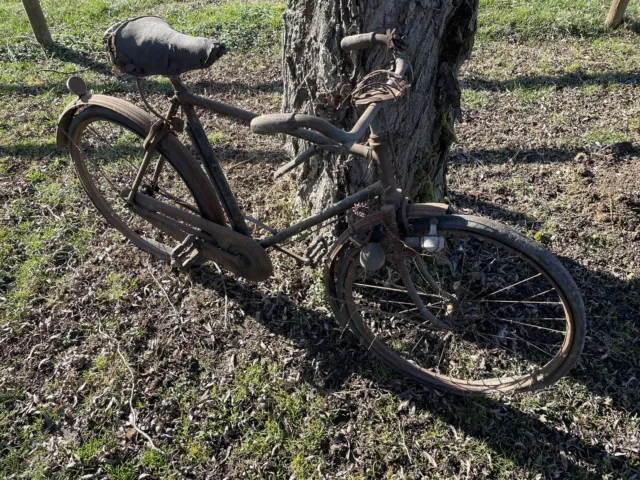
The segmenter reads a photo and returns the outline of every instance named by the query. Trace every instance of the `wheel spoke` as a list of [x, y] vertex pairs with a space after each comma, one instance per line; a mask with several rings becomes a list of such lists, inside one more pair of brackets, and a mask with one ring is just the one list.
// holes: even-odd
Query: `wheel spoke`
[[504, 321], [508, 323], [516, 324], [530, 327], [539, 329], [553, 332], [563, 334], [563, 335], [567, 332], [559, 330], [527, 323], [517, 321], [512, 319], [494, 317], [495, 320]]
[[[496, 338], [503, 340], [512, 340], [521, 341], [527, 344], [544, 353], [552, 359], [555, 355], [537, 346], [541, 343], [536, 343], [526, 340], [512, 332], [513, 337], [501, 335], [496, 335], [484, 333], [481, 333], [481, 335], [488, 336]], [[548, 343], [544, 343], [543, 345], [555, 346], [552, 344]]]
[[[373, 285], [358, 283], [354, 283], [353, 286], [358, 286], [364, 288], [376, 289], [403, 293], [408, 294], [408, 292], [405, 287], [405, 289], [386, 287], [377, 285]], [[418, 294], [422, 296], [426, 296], [440, 298], [436, 295], [427, 293], [422, 291], [418, 291]]]
[[[143, 145], [144, 137], [114, 120], [98, 117], [93, 117], [82, 124], [79, 135], [73, 135], [75, 141], [70, 138], [79, 155], [76, 160], [84, 163], [84, 180], [95, 187], [100, 196], [101, 209], [109, 221], [132, 240], [136, 237], [146, 242], [152, 248], [166, 253], [172, 251], [178, 241], [157, 225], [138, 215], [126, 206], [129, 204], [126, 193], [131, 187], [139, 169], [138, 161], [142, 162], [145, 151]], [[163, 184], [155, 187], [152, 191], [165, 198], [167, 202], [195, 213], [200, 213], [192, 194], [184, 181], [173, 168], [173, 164], [168, 160], [159, 177], [164, 179]], [[144, 189], [151, 189], [151, 175], [154, 171], [152, 162], [139, 188]], [[108, 214], [103, 208], [111, 209]], [[122, 223], [127, 227], [123, 232]]]
[[[339, 272], [354, 271], [337, 278], [345, 283], [344, 291], [350, 295], [349, 311], [360, 332], [374, 332], [376, 341], [384, 343], [396, 354], [391, 358], [388, 350], [373, 349], [392, 364], [399, 365], [403, 362], [422, 367], [425, 379], [437, 376], [453, 385], [468, 385], [469, 389], [510, 390], [541, 383], [564, 363], [552, 360], [567, 352], [566, 337], [571, 334], [573, 319], [567, 316], [572, 311], [565, 302], [566, 295], [554, 286], [559, 283], [552, 272], [542, 268], [520, 252], [517, 245], [462, 230], [448, 230], [444, 226], [445, 249], [435, 253], [418, 257], [406, 263], [409, 271], [403, 271], [393, 262], [388, 262], [374, 273], [360, 269], [357, 246], [344, 250], [353, 266]], [[419, 315], [420, 309], [403, 284], [409, 280], [417, 289], [429, 310], [442, 323], [450, 328], [436, 328]], [[398, 279], [408, 274], [401, 285]], [[522, 249], [530, 248], [523, 242]]]
[[[97, 132], [95, 130], [92, 126], [90, 126], [86, 128], [89, 130], [101, 139], [106, 144], [107, 144], [112, 151], [117, 152], [118, 150], [113, 144], [113, 143], [104, 138], [105, 137], [101, 135]], [[139, 167], [137, 167], [125, 156], [124, 155], [124, 159], [131, 167], [132, 172], [135, 174], [137, 173]]]
[[562, 302], [555, 302], [537, 301], [533, 301], [523, 300], [519, 301], [507, 300], [484, 300], [478, 299], [479, 302], [484, 303], [496, 303], [519, 304], [524, 304], [528, 305], [535, 304], [560, 305], [562, 305]]
[[[543, 274], [539, 273], [537, 274], [532, 276], [524, 280], [516, 282], [510, 285], [503, 288], [478, 299], [479, 300], [486, 298], [510, 289], [516, 286], [523, 284], [541, 276]], [[470, 300], [470, 301], [478, 298], [476, 297], [471, 299]]]

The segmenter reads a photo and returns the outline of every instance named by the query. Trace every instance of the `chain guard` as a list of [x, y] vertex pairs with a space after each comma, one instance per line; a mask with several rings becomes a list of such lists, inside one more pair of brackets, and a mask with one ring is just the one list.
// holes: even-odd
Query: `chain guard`
[[203, 243], [202, 249], [204, 257], [208, 260], [213, 261], [226, 269], [239, 276], [248, 280], [257, 282], [266, 280], [273, 275], [273, 266], [270, 258], [265, 249], [252, 239], [246, 236], [234, 231], [227, 227], [222, 227], [226, 230], [221, 236], [218, 232], [216, 239], [219, 243], [220, 247], [216, 247], [208, 243]]

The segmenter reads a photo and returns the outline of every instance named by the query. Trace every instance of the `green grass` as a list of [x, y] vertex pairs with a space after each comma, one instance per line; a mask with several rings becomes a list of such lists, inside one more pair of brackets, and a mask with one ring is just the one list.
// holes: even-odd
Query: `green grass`
[[161, 477], [167, 472], [169, 462], [167, 457], [161, 453], [153, 449], [147, 448], [140, 454], [140, 467], [147, 473]]
[[633, 139], [627, 134], [611, 127], [596, 127], [582, 136], [582, 140], [588, 144], [596, 143], [602, 145], [612, 145], [625, 142], [629, 142]]
[[630, 130], [636, 132], [636, 133], [640, 132], [640, 116], [638, 116], [630, 119], [628, 125]]
[[97, 460], [98, 455], [102, 452], [115, 446], [116, 440], [114, 435], [104, 433], [104, 434], [91, 437], [83, 440], [78, 447], [74, 450], [74, 454], [85, 464], [87, 464]]
[[[104, 0], [92, 0], [72, 3], [59, 0], [51, 0], [42, 5], [54, 40], [60, 47], [88, 51], [102, 51], [102, 33], [115, 22], [141, 15], [156, 15], [164, 18], [175, 28], [188, 34], [213, 37], [225, 43], [232, 49], [244, 50], [277, 40], [284, 3], [270, 1], [244, 2], [239, 0], [219, 1], [204, 5], [190, 2], [177, 4], [168, 0], [145, 0], [138, 2], [112, 2]], [[42, 58], [43, 52], [31, 39], [32, 33], [21, 3], [13, 0], [3, 0], [0, 4], [0, 14], [3, 18], [0, 28], [0, 34], [3, 41], [0, 50], [5, 59], [14, 61], [25, 58]]]
[[[0, 228], [3, 248], [0, 248], [0, 281], [12, 286], [6, 293], [6, 306], [8, 313], [2, 321], [20, 318], [21, 313], [34, 302], [55, 301], [60, 292], [55, 286], [64, 284], [60, 276], [68, 273], [68, 262], [76, 258], [81, 258], [87, 254], [89, 240], [94, 230], [96, 218], [87, 216], [83, 209], [78, 209], [76, 217], [64, 215], [64, 209], [75, 209], [82, 202], [77, 184], [65, 185], [57, 181], [57, 175], [52, 176], [39, 170], [31, 170], [25, 176], [25, 182], [32, 186], [31, 202], [23, 202], [18, 199], [13, 200], [12, 214], [23, 219], [15, 229]], [[46, 218], [33, 221], [27, 220], [33, 215], [43, 211], [47, 213]], [[4, 290], [0, 282], [0, 295]], [[55, 214], [54, 209], [61, 214]]]
[[[110, 75], [102, 54], [101, 33], [117, 20], [140, 14], [158, 14], [186, 33], [216, 36], [238, 52], [278, 47], [284, 1], [173, 2], [169, 0], [42, 2], [58, 47], [46, 53], [34, 42], [20, 2], [0, 0], [0, 180], [5, 191], [0, 204], [0, 318], [3, 352], [13, 349], [0, 366], [0, 376], [17, 384], [0, 397], [0, 478], [76, 478], [102, 470], [102, 476], [124, 480], [146, 473], [157, 479], [179, 477], [175, 464], [199, 478], [214, 477], [226, 469], [229, 477], [332, 478], [345, 471], [344, 478], [452, 478], [463, 476], [496, 478], [567, 478], [558, 456], [559, 444], [570, 450], [570, 464], [581, 476], [624, 478], [639, 462], [616, 455], [632, 451], [637, 422], [632, 401], [608, 396], [631, 378], [633, 371], [607, 366], [613, 385], [593, 388], [589, 380], [569, 378], [548, 391], [508, 398], [505, 404], [421, 393], [420, 387], [402, 382], [387, 366], [371, 359], [361, 363], [361, 349], [348, 343], [327, 347], [327, 357], [314, 357], [327, 337], [341, 343], [332, 323], [322, 327], [297, 308], [326, 309], [321, 274], [312, 268], [291, 274], [306, 290], [285, 284], [265, 287], [242, 286], [227, 278], [229, 317], [227, 331], [213, 304], [225, 305], [223, 294], [197, 284], [195, 277], [169, 274], [159, 280], [178, 311], [176, 315], [147, 271], [147, 260], [101, 222], [76, 179], [66, 153], [55, 148], [55, 120], [69, 100], [64, 84], [68, 73], [80, 70], [93, 91], [123, 96], [136, 90], [130, 79]], [[551, 141], [559, 149], [594, 148], [640, 139], [640, 121], [636, 115], [581, 123], [596, 99], [625, 94], [640, 58], [640, 42], [627, 25], [617, 32], [607, 32], [602, 23], [611, 0], [515, 1], [481, 0], [480, 28], [473, 66], [489, 86], [464, 89], [462, 104], [474, 113], [516, 111], [512, 127], [527, 128], [532, 112], [546, 111], [521, 137], [517, 149], [530, 150]], [[478, 183], [500, 191], [507, 209], [535, 200], [545, 202], [529, 235], [556, 248], [567, 235], [550, 199], [536, 199], [538, 178], [524, 178], [517, 163], [530, 154], [523, 151], [514, 162]], [[587, 361], [625, 361], [638, 331], [614, 306], [606, 319], [590, 318], [607, 325], [593, 341]], [[136, 376], [135, 405], [142, 419], [167, 422], [142, 425], [168, 456], [151, 449], [141, 437], [124, 440], [121, 432], [128, 417], [129, 373], [112, 345], [97, 331], [98, 324], [119, 340]], [[260, 331], [241, 301], [255, 288], [293, 291], [296, 305], [279, 310]], [[623, 249], [622, 238], [603, 231], [573, 238], [588, 255]], [[286, 186], [284, 203], [266, 206], [278, 227], [302, 216]], [[355, 363], [347, 378], [333, 378], [332, 356]], [[238, 139], [233, 134], [215, 130], [208, 137], [221, 147]], [[171, 90], [166, 80], [157, 78], [147, 84], [153, 93], [165, 95]], [[117, 451], [113, 466], [98, 463], [106, 451]], [[229, 348], [240, 349], [233, 369], [225, 356]], [[195, 374], [185, 365], [195, 356], [203, 370]], [[414, 412], [405, 403], [406, 396], [423, 399]], [[607, 454], [588, 450], [600, 443], [613, 445]], [[493, 132], [475, 132], [477, 141], [491, 142]], [[632, 1], [628, 16], [639, 19], [640, 6]], [[627, 297], [634, 312], [640, 307], [640, 296]], [[69, 410], [70, 420], [54, 413], [60, 405]], [[328, 369], [328, 388], [315, 383]], [[278, 93], [270, 93], [261, 100], [279, 103]], [[279, 353], [271, 355], [260, 349], [260, 341]], [[502, 129], [498, 141], [513, 141]], [[75, 363], [81, 353], [86, 357], [82, 368]], [[55, 445], [58, 457], [50, 457], [49, 445]], [[580, 106], [563, 102], [580, 97]], [[45, 429], [49, 417], [57, 426]]]
[[289, 464], [289, 471], [299, 478], [310, 478], [321, 460], [321, 447], [326, 435], [326, 420], [318, 416], [323, 406], [320, 399], [313, 396], [305, 385], [288, 386], [283, 382], [280, 367], [274, 363], [263, 361], [236, 371], [234, 381], [229, 388], [233, 392], [231, 405], [222, 401], [217, 391], [212, 394], [217, 413], [209, 424], [209, 429], [213, 438], [223, 432], [225, 424], [233, 424], [242, 418], [242, 423], [247, 425], [234, 452], [235, 460], [249, 468], [259, 464], [269, 457], [274, 448], [279, 448], [279, 454], [285, 465]]
[[484, 107], [488, 105], [490, 100], [488, 94], [484, 92], [480, 92], [473, 90], [464, 90], [462, 93], [461, 103], [464, 108], [473, 109], [479, 109]]
[[138, 285], [136, 279], [126, 280], [119, 274], [115, 272], [110, 272], [105, 280], [101, 295], [106, 299], [110, 301], [118, 301], [126, 295], [136, 290]]
[[137, 465], [132, 461], [128, 461], [115, 465], [109, 465], [106, 469], [108, 473], [111, 480], [135, 480], [138, 476], [138, 472]]
[[[563, 36], [592, 37], [610, 33], [603, 23], [612, 2], [608, 0], [480, 0], [479, 31], [479, 40], [514, 38], [519, 40], [536, 39], [556, 39]], [[640, 7], [637, 3], [631, 2], [627, 11], [628, 16], [633, 17], [637, 20], [640, 16]]]
[[539, 101], [554, 94], [555, 88], [551, 85], [538, 85], [527, 87], [520, 83], [515, 83], [508, 91], [519, 100], [526, 102], [534, 101]]
[[215, 132], [210, 132], [206, 135], [211, 144], [214, 145], [220, 143], [226, 142], [230, 140], [229, 136], [222, 132], [214, 131]]

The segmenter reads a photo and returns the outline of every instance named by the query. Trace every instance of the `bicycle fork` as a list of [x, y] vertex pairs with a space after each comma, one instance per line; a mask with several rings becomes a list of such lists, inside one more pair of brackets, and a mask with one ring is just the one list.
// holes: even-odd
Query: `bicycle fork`
[[[408, 224], [406, 212], [408, 201], [404, 196], [395, 175], [394, 154], [388, 132], [383, 132], [377, 119], [371, 123], [371, 134], [369, 142], [371, 149], [372, 158], [376, 163], [383, 192], [383, 198], [384, 204], [381, 209], [383, 226], [392, 246], [393, 252], [391, 259], [397, 266], [399, 274], [408, 294], [422, 316], [436, 328], [450, 330], [451, 326], [441, 321], [430, 312], [422, 300], [411, 278], [407, 264], [410, 259], [414, 259], [419, 272], [431, 287], [450, 302], [455, 300], [448, 294], [442, 291], [434, 278], [429, 274], [416, 248], [425, 250], [434, 253], [444, 248], [444, 239], [437, 235], [437, 219], [432, 219], [429, 235], [424, 237], [413, 237], [409, 236], [411, 228]], [[404, 242], [400, 237], [400, 225], [405, 232]], [[401, 223], [397, 220], [400, 213]]]

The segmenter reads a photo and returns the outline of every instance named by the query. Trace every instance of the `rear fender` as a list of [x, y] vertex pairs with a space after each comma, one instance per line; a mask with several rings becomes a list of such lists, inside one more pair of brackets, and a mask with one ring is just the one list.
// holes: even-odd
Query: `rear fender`
[[91, 105], [103, 106], [129, 116], [135, 115], [139, 119], [147, 123], [147, 132], [154, 120], [145, 112], [138, 107], [124, 100], [104, 95], [90, 95], [86, 94], [70, 103], [61, 114], [57, 122], [56, 145], [61, 148], [67, 148], [69, 144], [69, 129], [73, 118], [79, 110]]
[[[70, 134], [69, 130], [74, 117], [79, 111], [90, 106], [99, 106], [119, 113], [144, 128], [145, 135], [149, 134], [151, 127], [158, 120], [132, 103], [113, 97], [102, 95], [86, 95], [82, 96], [68, 105], [59, 117], [57, 125], [56, 142], [60, 148], [69, 148]], [[208, 214], [203, 217], [223, 226], [226, 225], [225, 215], [219, 201], [208, 180], [187, 148], [173, 135], [166, 135], [161, 141], [162, 145], [167, 148], [174, 159], [183, 158], [193, 171], [195, 178], [199, 178], [198, 187], [208, 198], [209, 205]]]

